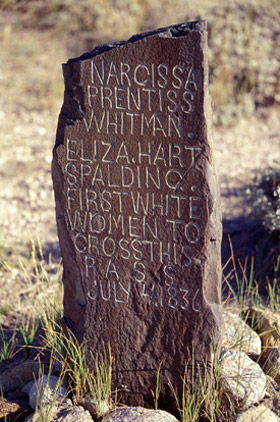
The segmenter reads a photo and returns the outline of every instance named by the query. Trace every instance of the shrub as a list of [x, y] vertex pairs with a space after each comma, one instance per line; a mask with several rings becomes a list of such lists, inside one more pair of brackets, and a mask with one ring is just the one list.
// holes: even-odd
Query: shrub
[[253, 208], [253, 212], [256, 218], [260, 219], [266, 230], [279, 236], [280, 234], [280, 170], [269, 169], [263, 174], [256, 177], [254, 185], [250, 187], [247, 191], [250, 201], [252, 201]]

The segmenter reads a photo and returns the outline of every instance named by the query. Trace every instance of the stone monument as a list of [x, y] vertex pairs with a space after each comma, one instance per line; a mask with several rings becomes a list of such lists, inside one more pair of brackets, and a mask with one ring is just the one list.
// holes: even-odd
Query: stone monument
[[172, 394], [168, 382], [179, 392], [186, 361], [195, 355], [195, 362], [211, 365], [211, 354], [220, 337], [221, 323], [220, 295], [221, 271], [220, 257], [221, 225], [219, 198], [210, 141], [211, 111], [208, 89], [208, 67], [206, 53], [206, 23], [202, 21], [182, 24], [134, 36], [127, 41], [99, 46], [92, 51], [63, 65], [65, 85], [64, 103], [60, 114], [53, 156], [53, 179], [55, 192], [58, 233], [63, 260], [65, 293], [64, 302], [64, 322], [86, 347], [89, 363], [91, 354], [102, 351], [103, 345], [110, 345], [114, 361], [114, 385], [118, 390], [120, 400], [128, 404], [153, 405], [151, 390], [155, 390], [157, 371], [160, 365], [160, 386], [162, 400], [168, 401]]

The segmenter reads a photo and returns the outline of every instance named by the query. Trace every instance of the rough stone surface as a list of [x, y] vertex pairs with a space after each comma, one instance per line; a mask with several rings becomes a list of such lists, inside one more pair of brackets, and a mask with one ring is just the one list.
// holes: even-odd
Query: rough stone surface
[[[44, 416], [46, 420], [54, 422], [92, 422], [93, 420], [88, 411], [84, 410], [84, 408], [80, 406], [73, 406], [72, 402], [69, 399], [62, 402], [58, 401], [48, 408], [46, 406]], [[25, 419], [25, 422], [41, 422], [42, 416], [40, 412], [37, 412]]]
[[264, 404], [260, 404], [259, 406], [251, 408], [242, 413], [238, 414], [234, 420], [234, 422], [280, 422], [280, 419], [271, 409], [267, 408]]
[[25, 385], [30, 381], [34, 379], [39, 373], [40, 367], [39, 363], [31, 360], [27, 360], [27, 361], [6, 370], [0, 376], [0, 385], [3, 392], [7, 393]]
[[152, 410], [140, 407], [121, 407], [115, 409], [102, 419], [102, 422], [116, 422], [114, 421], [123, 422], [177, 422], [177, 420], [174, 416], [169, 413], [165, 411], [159, 410]]
[[59, 399], [64, 399], [67, 395], [67, 391], [64, 385], [61, 385], [61, 380], [55, 376], [51, 376], [43, 375], [41, 378], [35, 381], [29, 392], [29, 406], [35, 410], [37, 403], [41, 402], [45, 404], [51, 403]]
[[90, 411], [85, 410], [82, 406], [75, 406], [69, 405], [67, 406], [63, 406], [59, 408], [57, 413], [53, 420], [55, 422], [78, 422], [76, 421], [83, 422], [92, 422], [93, 420], [89, 412]]
[[27, 404], [21, 402], [21, 403], [9, 400], [3, 397], [1, 397], [0, 402], [0, 421], [7, 422], [19, 421], [24, 419], [25, 417], [31, 413], [30, 409], [27, 405]]
[[265, 373], [272, 377], [279, 385], [280, 383], [280, 349], [275, 347], [273, 348], [265, 349], [260, 359], [262, 367]]
[[208, 67], [206, 55], [206, 22], [192, 22], [132, 37], [128, 42], [100, 46], [91, 52], [64, 65], [65, 95], [59, 120], [53, 156], [53, 179], [55, 191], [58, 232], [63, 259], [65, 292], [64, 303], [64, 322], [86, 346], [89, 363], [91, 355], [103, 351], [103, 344], [110, 344], [114, 362], [115, 385], [123, 403], [133, 405], [153, 405], [151, 390], [155, 389], [157, 370], [161, 364], [160, 380], [161, 400], [166, 403], [170, 400], [169, 379], [176, 390], [180, 385], [185, 363], [194, 349], [196, 362], [210, 364], [213, 345], [218, 343], [222, 329], [220, 300], [221, 265], [220, 260], [221, 224], [219, 196], [213, 162], [210, 132], [211, 112], [208, 91]]
[[259, 402], [264, 397], [266, 389], [266, 376], [258, 364], [253, 361], [243, 352], [236, 350], [229, 350], [227, 351], [223, 351], [221, 355], [221, 370], [220, 383], [225, 399], [228, 398], [231, 402], [235, 404], [236, 408], [245, 409]]
[[112, 405], [109, 404], [108, 400], [103, 400], [99, 401], [90, 397], [85, 397], [80, 400], [79, 403], [85, 410], [89, 411], [89, 412], [93, 418], [94, 419], [99, 419], [101, 415], [102, 416], [103, 416], [109, 412], [112, 406]]
[[21, 388], [21, 392], [27, 395], [29, 395], [31, 389], [34, 385], [34, 380], [33, 380], [29, 382]]
[[270, 309], [250, 308], [246, 314], [246, 318], [251, 321], [251, 324], [253, 324], [254, 328], [261, 336], [262, 348], [264, 350], [268, 348], [280, 346], [280, 314], [272, 311]]
[[260, 355], [261, 351], [261, 340], [257, 333], [253, 330], [237, 315], [230, 312], [223, 312], [224, 324], [224, 331], [221, 345], [222, 349], [236, 349], [244, 352], [247, 354]]

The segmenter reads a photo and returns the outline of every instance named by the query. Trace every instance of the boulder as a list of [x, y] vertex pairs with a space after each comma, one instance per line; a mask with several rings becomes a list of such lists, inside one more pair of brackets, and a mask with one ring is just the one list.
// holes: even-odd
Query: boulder
[[32, 360], [29, 360], [8, 369], [0, 375], [0, 385], [1, 389], [5, 394], [18, 388], [22, 387], [32, 380], [38, 376], [39, 371], [40, 367], [39, 363]]
[[261, 351], [261, 340], [257, 333], [253, 330], [237, 315], [230, 312], [223, 312], [224, 324], [224, 332], [221, 345], [222, 349], [236, 349], [250, 355], [260, 355]]
[[19, 421], [31, 413], [31, 409], [25, 403], [21, 402], [17, 402], [9, 400], [3, 397], [1, 397], [0, 402], [0, 421], [6, 422]]
[[234, 422], [280, 422], [280, 419], [271, 409], [267, 408], [264, 404], [260, 404], [259, 406], [251, 408], [242, 413], [238, 414], [234, 420]]
[[159, 410], [154, 410], [148, 409], [141, 407], [117, 407], [106, 416], [102, 420], [102, 422], [143, 422], [177, 422], [177, 419], [171, 414], [165, 411]]
[[97, 419], [104, 416], [110, 411], [111, 405], [108, 400], [101, 400], [101, 401], [92, 398], [88, 396], [83, 398], [79, 401], [79, 405], [81, 405], [85, 410], [89, 411], [89, 412], [94, 419]]
[[276, 347], [272, 348], [265, 349], [260, 359], [262, 367], [265, 373], [272, 377], [279, 385], [280, 383], [280, 349]]
[[245, 353], [237, 350], [226, 350], [221, 353], [221, 363], [220, 386], [223, 391], [223, 397], [225, 402], [229, 402], [234, 405], [235, 409], [245, 409], [259, 402], [264, 397], [266, 389], [266, 377], [260, 366], [249, 358]]
[[254, 328], [254, 330], [260, 334], [262, 345], [262, 349], [265, 350], [272, 347], [280, 347], [280, 314], [272, 311], [268, 309], [262, 309], [253, 307], [246, 311], [245, 318], [250, 321], [250, 325]]
[[38, 380], [34, 381], [34, 383], [30, 390], [29, 395], [29, 406], [34, 409], [36, 408], [38, 401], [42, 405], [47, 405], [52, 403], [59, 399], [64, 399], [67, 395], [67, 391], [64, 385], [62, 385], [61, 380], [55, 376], [50, 376], [44, 375]]
[[46, 408], [43, 414], [44, 419], [42, 419], [42, 412], [36, 412], [32, 415], [30, 417], [26, 418], [24, 422], [40, 422], [43, 420], [54, 422], [92, 422], [93, 420], [88, 411], [84, 410], [82, 406], [73, 406], [72, 402], [69, 399], [63, 402], [57, 401], [52, 407]]

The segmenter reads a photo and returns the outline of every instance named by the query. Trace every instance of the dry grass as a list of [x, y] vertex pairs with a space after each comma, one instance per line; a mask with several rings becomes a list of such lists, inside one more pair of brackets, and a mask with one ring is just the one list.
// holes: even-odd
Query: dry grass
[[[30, 29], [49, 29], [61, 39], [62, 34], [72, 34], [90, 49], [98, 43], [115, 40], [125, 39], [138, 32], [198, 18], [207, 20], [209, 25], [210, 88], [216, 111], [215, 116], [216, 123], [228, 124], [237, 117], [254, 112], [256, 104], [270, 104], [280, 101], [280, 61], [278, 28], [280, 16], [280, 3], [276, 0], [233, 0], [221, 3], [217, 0], [199, 0], [194, 4], [188, 0], [164, 0], [155, 2], [151, 0], [101, 0], [97, 1], [85, 0], [78, 2], [71, 0], [27, 1], [1, 0], [0, 8], [15, 12], [21, 25]], [[55, 76], [50, 75], [45, 87], [41, 80], [38, 94], [42, 93], [47, 105], [55, 92], [59, 92]], [[32, 56], [34, 47], [33, 43], [26, 49], [24, 54]], [[9, 32], [8, 26], [5, 32]]]

